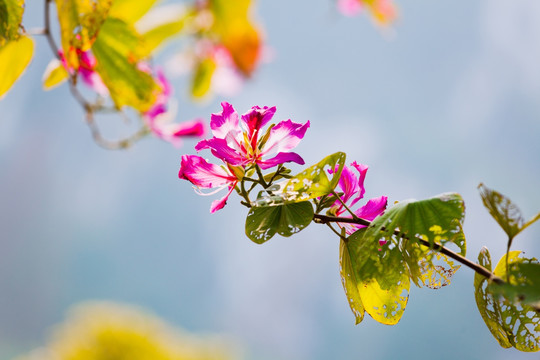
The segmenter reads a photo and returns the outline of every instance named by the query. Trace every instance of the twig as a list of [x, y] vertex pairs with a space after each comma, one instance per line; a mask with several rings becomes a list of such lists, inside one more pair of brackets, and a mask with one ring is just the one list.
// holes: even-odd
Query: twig
[[[504, 284], [504, 280], [494, 274], [482, 266], [447, 248], [442, 245], [435, 243], [431, 243], [423, 239], [416, 237], [413, 238], [423, 245], [439, 252], [457, 261], [494, 282], [498, 284]], [[314, 217], [315, 222], [326, 224], [334, 222], [357, 224], [367, 226], [371, 225], [371, 222], [364, 219], [358, 218], [357, 219], [323, 215], [319, 214], [315, 214]], [[404, 238], [406, 237], [398, 231], [394, 231], [395, 235]]]

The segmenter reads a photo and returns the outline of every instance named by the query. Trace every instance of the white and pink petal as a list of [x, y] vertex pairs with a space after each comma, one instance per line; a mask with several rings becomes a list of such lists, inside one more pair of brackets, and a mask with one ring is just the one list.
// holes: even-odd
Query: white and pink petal
[[210, 125], [213, 135], [218, 138], [224, 139], [230, 131], [237, 132], [242, 130], [239, 127], [239, 120], [238, 115], [232, 105], [226, 102], [221, 102], [222, 109], [223, 109], [221, 113], [211, 114], [211, 120]]
[[200, 156], [194, 155], [183, 155], [179, 172], [178, 177], [189, 181], [194, 185], [201, 188], [213, 188], [218, 187], [236, 182], [237, 180], [235, 176], [228, 173], [226, 170], [219, 166], [208, 162]]
[[261, 156], [271, 153], [287, 152], [296, 147], [305, 134], [310, 125], [309, 120], [304, 124], [297, 123], [287, 120], [279, 123], [271, 129], [267, 141], [262, 145]]

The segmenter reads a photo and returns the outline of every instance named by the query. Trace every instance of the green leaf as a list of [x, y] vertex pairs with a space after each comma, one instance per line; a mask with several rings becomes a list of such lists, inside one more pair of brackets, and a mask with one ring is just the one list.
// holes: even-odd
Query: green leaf
[[56, 0], [56, 3], [62, 46], [66, 60], [69, 66], [75, 69], [79, 69], [79, 51], [89, 51], [108, 15], [113, 0]]
[[59, 85], [66, 80], [69, 76], [68, 72], [60, 61], [54, 58], [49, 64], [46, 69], [42, 80], [44, 89], [49, 90]]
[[0, 0], [0, 47], [4, 45], [8, 41], [17, 40], [20, 36], [20, 32], [22, 20], [24, 9], [24, 0]]
[[[340, 263], [340, 274], [342, 283], [349, 306], [355, 317], [355, 324], [359, 324], [363, 320], [365, 311], [359, 292], [359, 283], [356, 274], [356, 266], [355, 259], [358, 257], [356, 252], [357, 248], [356, 244], [351, 242], [351, 238], [346, 242], [342, 239], [340, 239], [340, 255], [339, 259]], [[360, 229], [359, 232], [360, 232], [366, 229]]]
[[34, 41], [30, 38], [22, 35], [18, 40], [10, 41], [0, 47], [0, 100], [2, 98], [22, 74], [25, 70], [33, 57], [34, 45]]
[[141, 34], [143, 39], [144, 49], [140, 51], [146, 56], [148, 56], [174, 37], [180, 35], [187, 25], [193, 20], [196, 13], [192, 10], [188, 10], [181, 6], [172, 5], [157, 8], [152, 11], [137, 24], [137, 28]]
[[492, 216], [506, 233], [510, 239], [513, 239], [517, 234], [540, 218], [540, 212], [524, 224], [524, 219], [519, 208], [508, 198], [498, 192], [487, 187], [481, 183], [478, 187], [484, 205]]
[[[375, 277], [380, 276], [390, 267], [399, 265], [402, 260], [407, 264], [411, 279], [418, 286], [427, 285], [436, 289], [438, 283], [437, 279], [443, 272], [448, 275], [453, 274], [455, 270], [452, 262], [443, 260], [438, 265], [433, 262], [435, 252], [430, 250], [418, 240], [422, 239], [430, 244], [451, 245], [456, 246], [458, 254], [465, 255], [466, 249], [465, 237], [462, 230], [465, 209], [463, 201], [459, 194], [448, 193], [439, 195], [429, 199], [419, 201], [409, 200], [398, 203], [373, 220], [365, 234], [361, 253], [366, 255], [359, 261], [362, 280], [367, 281]], [[444, 270], [436, 266], [442, 266]]]
[[313, 219], [314, 212], [311, 203], [307, 202], [302, 202], [298, 203], [288, 204], [278, 206], [274, 206], [251, 208], [246, 219], [246, 233], [249, 238], [256, 243], [261, 244], [269, 240], [277, 233], [283, 236], [288, 237], [300, 231], [309, 225]]
[[367, 245], [374, 254], [369, 254], [364, 252], [366, 248], [366, 243], [370, 243], [370, 239], [365, 237], [367, 229], [360, 229], [351, 235], [345, 245], [348, 252], [350, 265], [347, 275], [353, 272], [354, 276], [350, 276], [350, 281], [356, 284], [359, 300], [351, 296], [352, 290], [352, 285], [349, 285], [349, 289], [346, 289], [347, 297], [354, 300], [354, 305], [361, 304], [367, 313], [375, 320], [383, 324], [392, 325], [398, 323], [402, 316], [408, 301], [408, 295], [410, 287], [410, 281], [407, 266], [398, 251], [394, 252], [391, 267], [387, 267], [381, 271], [376, 271], [368, 278], [364, 277], [363, 271], [364, 259], [369, 258], [375, 260], [371, 265], [379, 268], [383, 262], [377, 262], [376, 257], [381, 254], [378, 250], [371, 247], [372, 243]]
[[509, 264], [508, 282], [503, 284], [491, 283], [488, 289], [491, 293], [502, 296], [512, 302], [518, 302], [529, 305], [540, 311], [540, 264], [534, 259], [519, 259]]
[[[255, 202], [255, 206], [266, 206], [270, 204], [291, 203], [304, 201], [323, 196], [332, 192], [338, 184], [345, 161], [346, 157], [345, 153], [339, 152], [326, 157], [318, 163], [310, 167], [293, 177], [285, 181], [275, 184], [279, 189], [272, 191], [270, 195], [259, 197]], [[328, 174], [328, 170], [332, 170], [332, 174]]]
[[93, 52], [97, 60], [97, 65], [96, 69], [106, 85], [117, 108], [125, 106], [130, 106], [142, 112], [147, 111], [155, 101], [157, 86], [151, 75], [139, 69], [138, 65], [140, 58], [137, 52], [141, 44], [141, 40], [133, 27], [119, 19], [108, 18], [102, 26], [100, 33], [92, 47]]
[[206, 58], [198, 63], [193, 76], [191, 90], [192, 96], [196, 98], [200, 98], [207, 94], [210, 89], [211, 85], [212, 79], [213, 74], [216, 68], [216, 63], [210, 58]]
[[[534, 310], [531, 306], [521, 303], [516, 303], [498, 295], [494, 295], [491, 290], [497, 285], [491, 285], [488, 279], [476, 272], [474, 281], [475, 289], [475, 296], [478, 308], [481, 315], [492, 334], [503, 348], [508, 348], [512, 346], [521, 351], [530, 352], [534, 352], [540, 350], [540, 313]], [[501, 259], [493, 272], [495, 275], [507, 281], [512, 285], [517, 286], [522, 281], [507, 275], [506, 269], [507, 259], [506, 253]], [[479, 255], [479, 264], [491, 271], [491, 260], [487, 248], [483, 248]], [[530, 259], [519, 258], [521, 251], [511, 251], [508, 255], [508, 264], [510, 265], [517, 263], [531, 263]]]
[[120, 19], [127, 23], [132, 25], [140, 19], [153, 7], [157, 0], [139, 0], [135, 1], [131, 0], [114, 0], [113, 4], [110, 10], [110, 16], [116, 18]]

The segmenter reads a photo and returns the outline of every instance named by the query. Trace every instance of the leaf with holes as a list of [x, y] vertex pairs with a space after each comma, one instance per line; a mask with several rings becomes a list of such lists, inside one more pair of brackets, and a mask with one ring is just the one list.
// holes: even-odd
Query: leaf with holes
[[116, 107], [130, 106], [142, 112], [148, 110], [156, 100], [157, 85], [151, 75], [138, 68], [138, 63], [141, 59], [137, 52], [141, 43], [140, 39], [134, 28], [119, 19], [109, 18], [103, 25], [98, 37], [91, 48], [97, 60], [97, 70], [108, 89]]
[[484, 205], [492, 216], [506, 233], [510, 239], [513, 239], [517, 234], [540, 218], [540, 213], [537, 214], [527, 222], [525, 222], [520, 210], [511, 200], [498, 192], [487, 187], [481, 183], [478, 187]]
[[540, 311], [540, 265], [536, 259], [519, 259], [522, 261], [516, 261], [512, 263], [509, 263], [509, 270], [508, 274], [509, 282], [504, 284], [490, 284], [489, 291], [497, 295], [503, 296], [507, 299], [513, 302], [520, 302], [531, 306], [539, 311]]
[[[362, 250], [366, 248], [364, 242], [370, 242], [369, 238], [364, 237], [367, 229], [360, 229], [351, 235], [346, 243], [347, 250], [350, 257], [351, 271], [354, 275], [350, 278], [355, 281], [359, 298], [359, 302], [370, 316], [375, 320], [383, 324], [392, 325], [398, 323], [402, 316], [408, 301], [408, 297], [410, 286], [410, 281], [407, 266], [400, 255], [398, 251], [394, 251], [392, 255], [392, 266], [386, 267], [382, 271], [378, 271], [368, 279], [363, 276], [361, 266], [363, 259], [369, 256]], [[370, 251], [380, 254], [377, 248], [372, 248]], [[380, 266], [382, 263], [373, 263], [372, 266]], [[346, 294], [350, 298], [350, 292]]]
[[[429, 199], [418, 201], [411, 200], [398, 203], [373, 220], [363, 237], [367, 239], [362, 244], [362, 254], [368, 254], [359, 260], [362, 280], [367, 281], [372, 278], [382, 276], [385, 270], [393, 266], [399, 266], [401, 260], [405, 261], [412, 281], [420, 288], [426, 281], [426, 271], [433, 271], [433, 257], [434, 253], [427, 248], [427, 244], [451, 245], [457, 247], [457, 252], [464, 256], [466, 251], [465, 237], [462, 230], [465, 207], [460, 194], [448, 193], [439, 195]], [[446, 273], [450, 274], [452, 266], [445, 266], [444, 261], [438, 265], [443, 266]]]
[[[304, 201], [323, 196], [332, 192], [338, 184], [345, 161], [346, 153], [338, 152], [326, 157], [318, 163], [306, 169], [292, 178], [278, 183], [274, 183], [275, 187], [270, 194], [258, 197], [254, 204], [256, 206], [266, 206], [274, 204], [291, 203]], [[333, 170], [332, 174], [328, 174], [328, 170]]]
[[[476, 272], [474, 281], [475, 291], [475, 296], [478, 308], [481, 315], [492, 334], [497, 340], [501, 346], [505, 348], [514, 347], [520, 351], [533, 352], [540, 350], [540, 313], [534, 310], [531, 306], [518, 302], [510, 301], [506, 298], [493, 294], [491, 290], [495, 285], [490, 285], [488, 279]], [[505, 254], [501, 259], [493, 272], [495, 275], [510, 283], [511, 285], [518, 286], [517, 279], [511, 276], [508, 278], [506, 270], [507, 262]], [[525, 263], [531, 263], [532, 260], [519, 257], [521, 253], [520, 251], [511, 251], [508, 255], [508, 264], [510, 268], [512, 264]], [[487, 248], [483, 248], [479, 255], [479, 264], [491, 271], [491, 259]]]
[[[346, 243], [342, 238], [340, 241], [340, 255], [339, 259], [340, 263], [340, 274], [342, 283], [349, 306], [355, 317], [355, 324], [359, 324], [363, 320], [365, 311], [359, 292], [359, 283], [356, 274], [356, 265], [355, 260], [357, 257], [357, 250], [356, 241], [351, 241], [350, 237]], [[360, 229], [359, 232], [360, 232], [366, 229]]]
[[425, 259], [421, 259], [419, 263], [420, 267], [422, 285], [432, 289], [437, 289], [449, 285], [454, 274], [461, 266], [457, 265], [444, 254], [431, 250], [427, 247], [421, 246], [422, 249], [429, 253], [425, 254]]
[[97, 37], [101, 27], [107, 18], [109, 10], [112, 4], [112, 0], [56, 0], [57, 14], [60, 27], [60, 33], [62, 48], [67, 62], [70, 68], [79, 69], [79, 51], [85, 52], [89, 50]]
[[30, 37], [23, 36], [16, 40], [10, 41], [0, 47], [0, 100], [2, 98], [23, 73], [33, 57], [34, 46], [34, 42]]
[[250, 239], [256, 243], [261, 244], [271, 239], [277, 233], [283, 236], [288, 237], [300, 231], [309, 225], [313, 219], [314, 212], [313, 207], [310, 202], [299, 202], [301, 203], [283, 204], [285, 205], [263, 207], [251, 208], [246, 219], [246, 234]]
[[0, 0], [0, 47], [3, 46], [6, 42], [19, 39], [22, 20], [24, 9], [24, 0]]

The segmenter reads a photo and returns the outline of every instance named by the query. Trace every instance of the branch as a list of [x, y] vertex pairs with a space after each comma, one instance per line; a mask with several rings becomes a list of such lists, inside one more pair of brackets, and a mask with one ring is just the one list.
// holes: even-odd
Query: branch
[[[129, 136], [119, 140], [115, 141], [108, 140], [103, 137], [94, 117], [95, 112], [105, 112], [111, 110], [104, 108], [98, 103], [92, 103], [84, 97], [77, 87], [77, 71], [68, 71], [69, 75], [68, 84], [70, 92], [75, 99], [85, 111], [85, 120], [91, 132], [94, 141], [100, 146], [106, 149], [113, 150], [123, 149], [127, 148], [137, 141], [144, 137], [150, 133], [148, 127], [143, 124], [136, 132]], [[55, 57], [60, 60], [59, 48], [52, 36], [50, 18], [50, 4], [54, 0], [45, 0], [44, 18], [45, 28], [41, 31], [46, 37], [50, 47]], [[115, 109], [115, 112], [120, 112]]]
[[[498, 284], [503, 284], [504, 280], [496, 276], [491, 272], [482, 266], [447, 248], [442, 245], [434, 243], [433, 244], [423, 239], [414, 236], [415, 240], [425, 246], [441, 253], [453, 259], [470, 268], [481, 275]], [[357, 224], [367, 226], [371, 225], [371, 222], [360, 218], [356, 219], [314, 214], [314, 221], [318, 223], [325, 224], [335, 222]], [[394, 231], [394, 235], [405, 238], [399, 231]]]

